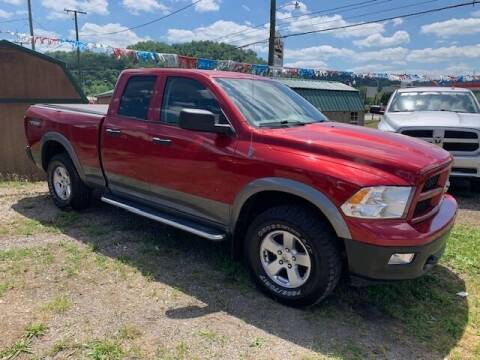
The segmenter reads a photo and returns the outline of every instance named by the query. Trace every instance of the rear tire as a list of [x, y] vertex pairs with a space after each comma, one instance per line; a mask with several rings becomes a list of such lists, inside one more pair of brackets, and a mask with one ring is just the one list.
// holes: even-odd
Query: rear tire
[[47, 168], [48, 184], [49, 190], [54, 203], [58, 208], [63, 209], [70, 207], [76, 210], [81, 210], [86, 208], [90, 205], [92, 190], [83, 183], [72, 161], [66, 153], [62, 153], [54, 156], [50, 161]]
[[329, 295], [337, 285], [341, 274], [342, 264], [336, 236], [327, 223], [320, 218], [313, 212], [300, 206], [279, 206], [265, 211], [256, 218], [248, 229], [245, 249], [245, 253], [253, 279], [262, 291], [284, 304], [296, 307], [308, 306], [319, 302]]

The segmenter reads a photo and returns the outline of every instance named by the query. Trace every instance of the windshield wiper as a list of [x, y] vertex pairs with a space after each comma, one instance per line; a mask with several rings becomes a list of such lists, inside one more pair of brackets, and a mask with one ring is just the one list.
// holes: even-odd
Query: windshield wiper
[[303, 126], [309, 123], [307, 122], [297, 121], [283, 120], [281, 121], [277, 121], [261, 123], [259, 126], [260, 127], [280, 127], [299, 126]]

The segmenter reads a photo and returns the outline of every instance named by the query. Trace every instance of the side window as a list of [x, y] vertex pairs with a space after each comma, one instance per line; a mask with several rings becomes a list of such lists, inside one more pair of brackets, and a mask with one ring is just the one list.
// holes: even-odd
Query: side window
[[180, 112], [185, 108], [192, 109], [200, 109], [207, 110], [219, 116], [219, 123], [227, 123], [219, 105], [213, 94], [204, 86], [199, 82], [193, 79], [178, 77], [169, 77], [166, 82], [164, 94], [160, 122], [172, 125], [178, 125]]
[[154, 76], [131, 76], [128, 81], [123, 94], [121, 98], [118, 113], [119, 115], [129, 117], [145, 120], [147, 119], [148, 111], [151, 97], [153, 93], [156, 77]]

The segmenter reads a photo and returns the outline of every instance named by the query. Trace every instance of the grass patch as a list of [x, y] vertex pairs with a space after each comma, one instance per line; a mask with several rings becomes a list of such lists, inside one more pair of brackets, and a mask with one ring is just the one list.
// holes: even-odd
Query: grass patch
[[88, 353], [88, 357], [93, 360], [118, 360], [123, 358], [124, 352], [122, 348], [118, 342], [110, 340], [96, 340], [87, 344]]
[[264, 340], [262, 338], [256, 337], [249, 345], [249, 347], [254, 348], [262, 348], [264, 345]]
[[137, 327], [133, 325], [125, 324], [120, 328], [118, 336], [119, 339], [125, 339], [132, 340], [142, 336], [143, 332]]
[[32, 354], [32, 351], [30, 350], [30, 346], [32, 339], [43, 336], [47, 330], [47, 327], [43, 324], [39, 323], [29, 325], [25, 330], [24, 334], [21, 339], [17, 340], [14, 344], [0, 351], [0, 359], [4, 360], [8, 360], [13, 359], [22, 354]]
[[[321, 313], [333, 306], [334, 313], [342, 312], [339, 318], [348, 318], [350, 314], [354, 319], [375, 321], [379, 319], [390, 320], [401, 333], [416, 339], [427, 348], [447, 355], [458, 343], [470, 329], [477, 334], [480, 327], [480, 303], [477, 298], [480, 291], [480, 282], [478, 278], [480, 271], [479, 263], [480, 255], [480, 230], [464, 227], [456, 227], [452, 232], [441, 265], [434, 268], [432, 272], [418, 279], [362, 288], [353, 288], [344, 284], [335, 291], [334, 296], [308, 314], [314, 319], [316, 314], [326, 315]], [[471, 294], [466, 299], [456, 295], [459, 291], [467, 291]], [[465, 341], [478, 341], [478, 335]], [[472, 348], [472, 343], [460, 349]]]
[[369, 128], [378, 129], [378, 125], [380, 121], [378, 120], [367, 120], [369, 121], [365, 121], [364, 126]]
[[442, 262], [460, 273], [466, 273], [470, 275], [480, 275], [480, 230], [462, 226], [458, 227], [455, 227], [451, 234], [446, 251], [442, 260]]
[[219, 343], [223, 345], [225, 342], [225, 336], [221, 335], [218, 333], [212, 330], [208, 329], [203, 329], [198, 332], [198, 336], [199, 336], [203, 339], [211, 343]]
[[2, 251], [0, 251], [0, 262], [15, 262], [20, 261], [32, 255], [32, 249], [26, 248], [21, 248], [17, 249], [14, 249]]
[[25, 331], [25, 335], [27, 338], [38, 337], [43, 336], [46, 332], [48, 330], [47, 326], [42, 323], [35, 323], [37, 324], [32, 324], [26, 327]]
[[30, 349], [30, 343], [27, 339], [23, 338], [18, 340], [12, 345], [3, 350], [0, 350], [0, 359], [12, 359], [23, 353], [29, 354], [33, 354], [32, 353]]
[[9, 289], [10, 290], [14, 288], [14, 285], [9, 281], [0, 281], [0, 297], [3, 297]]
[[43, 309], [42, 310], [54, 313], [58, 313], [59, 314], [64, 313], [70, 309], [72, 305], [71, 301], [68, 296], [64, 295], [61, 295], [56, 297], [49, 302], [45, 304], [41, 307]]

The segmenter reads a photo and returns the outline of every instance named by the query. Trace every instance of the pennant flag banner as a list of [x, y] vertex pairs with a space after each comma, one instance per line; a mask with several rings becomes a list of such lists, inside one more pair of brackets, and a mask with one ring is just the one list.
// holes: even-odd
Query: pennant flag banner
[[[379, 73], [373, 72], [359, 73], [321, 69], [303, 68], [273, 67], [263, 64], [250, 64], [227, 60], [216, 60], [184, 56], [180, 55], [118, 48], [102, 44], [41, 36], [33, 36], [34, 43], [39, 45], [56, 47], [65, 46], [83, 51], [101, 52], [119, 59], [128, 58], [141, 62], [148, 62], [153, 63], [160, 67], [171, 67], [226, 71], [230, 71], [255, 74], [260, 76], [311, 79], [339, 78], [353, 81], [357, 78], [368, 79], [387, 79], [393, 81], [434, 81], [438, 84], [444, 84], [452, 82], [465, 82], [480, 81], [480, 75], [469, 74], [459, 75], [448, 75], [436, 76], [425, 74]], [[0, 30], [0, 34], [4, 34], [14, 37], [15, 41], [22, 43], [30, 43], [32, 38], [29, 34]]]

